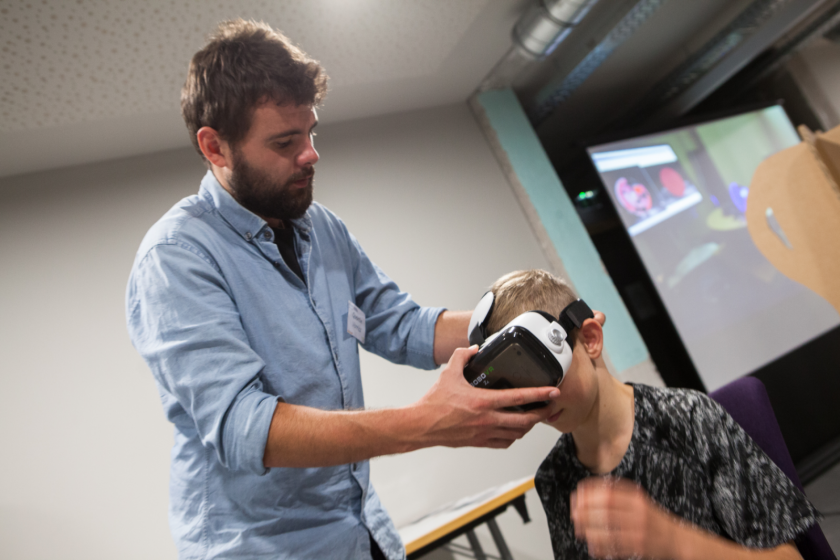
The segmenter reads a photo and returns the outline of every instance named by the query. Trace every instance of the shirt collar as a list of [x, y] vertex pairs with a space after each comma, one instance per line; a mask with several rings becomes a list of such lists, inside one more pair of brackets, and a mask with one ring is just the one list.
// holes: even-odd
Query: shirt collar
[[[246, 240], [250, 240], [268, 225], [264, 220], [238, 203], [232, 196], [218, 181], [212, 172], [208, 170], [201, 182], [199, 195], [214, 207], [225, 220]], [[302, 218], [291, 221], [292, 226], [304, 233], [308, 232], [312, 225], [308, 210]]]

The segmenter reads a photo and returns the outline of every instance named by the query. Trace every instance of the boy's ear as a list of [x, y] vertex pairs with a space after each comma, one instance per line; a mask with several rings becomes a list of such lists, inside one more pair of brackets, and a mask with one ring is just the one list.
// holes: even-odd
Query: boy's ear
[[600, 322], [595, 319], [586, 319], [581, 326], [577, 335], [576, 344], [581, 345], [589, 357], [594, 360], [600, 357], [603, 350], [603, 330]]

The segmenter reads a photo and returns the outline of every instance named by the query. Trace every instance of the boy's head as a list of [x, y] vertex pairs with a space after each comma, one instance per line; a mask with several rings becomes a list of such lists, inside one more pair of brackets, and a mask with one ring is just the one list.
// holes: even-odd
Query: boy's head
[[[609, 376], [601, 356], [603, 345], [603, 333], [600, 323], [593, 319], [587, 319], [580, 328], [567, 333], [567, 339], [573, 350], [573, 359], [564, 379], [559, 400], [551, 405], [554, 409], [547, 422], [563, 432], [573, 431], [588, 414], [592, 407], [599, 389], [599, 369]], [[491, 287], [495, 301], [487, 328], [488, 335], [499, 331], [509, 322], [523, 313], [535, 310], [544, 311], [556, 317], [571, 303], [577, 299], [576, 294], [566, 282], [543, 270], [525, 270], [510, 273], [498, 279]]]
[[[577, 299], [576, 295], [568, 284], [546, 271], [537, 269], [512, 272], [501, 277], [490, 288], [494, 295], [495, 303], [487, 327], [488, 335], [497, 332], [513, 319], [526, 312], [535, 310], [544, 311], [557, 318], [564, 308]], [[574, 346], [575, 332], [567, 333], [569, 342]]]

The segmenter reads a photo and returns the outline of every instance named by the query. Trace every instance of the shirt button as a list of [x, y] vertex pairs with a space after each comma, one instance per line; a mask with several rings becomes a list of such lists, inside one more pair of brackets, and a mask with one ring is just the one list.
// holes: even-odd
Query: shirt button
[[264, 231], [264, 237], [266, 240], [270, 240], [271, 236], [270, 232], [266, 231], [265, 233]]
[[252, 235], [251, 232], [247, 232], [246, 235], [245, 234], [247, 240], [251, 240], [252, 239]]

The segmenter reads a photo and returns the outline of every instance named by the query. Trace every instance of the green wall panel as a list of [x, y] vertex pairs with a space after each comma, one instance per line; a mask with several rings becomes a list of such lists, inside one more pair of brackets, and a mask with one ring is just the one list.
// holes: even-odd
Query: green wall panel
[[526, 191], [566, 270], [579, 295], [592, 307], [606, 313], [605, 344], [609, 357], [618, 371], [623, 371], [648, 359], [648, 351], [614, 285], [604, 269], [598, 254], [574, 207], [516, 96], [511, 89], [483, 92], [478, 99], [519, 181]]

